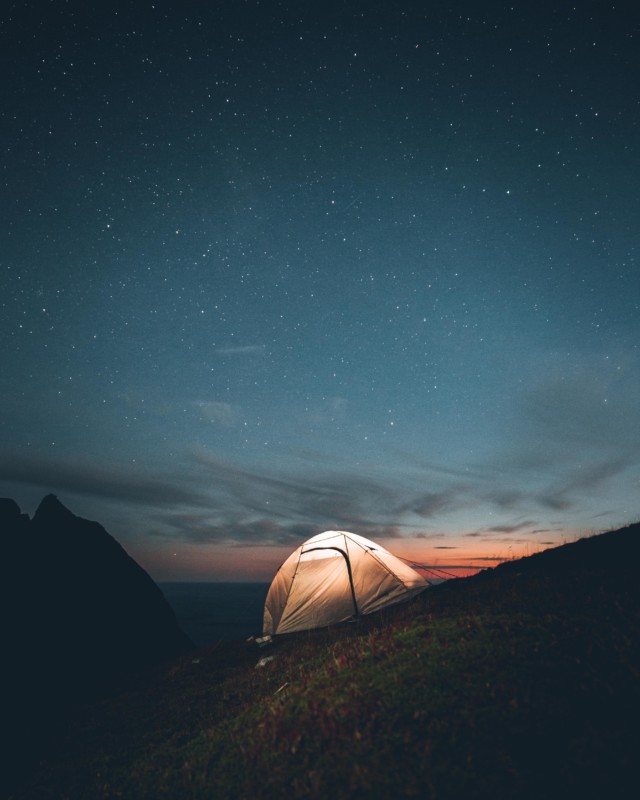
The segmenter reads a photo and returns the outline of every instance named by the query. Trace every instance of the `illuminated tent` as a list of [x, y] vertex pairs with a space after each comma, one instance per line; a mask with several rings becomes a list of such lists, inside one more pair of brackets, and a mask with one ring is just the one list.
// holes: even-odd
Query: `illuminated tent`
[[359, 535], [342, 531], [327, 531], [311, 538], [294, 551], [278, 570], [267, 594], [264, 612], [263, 635], [282, 634], [322, 627], [353, 619], [410, 598], [428, 586], [428, 582], [413, 569], [382, 547]]

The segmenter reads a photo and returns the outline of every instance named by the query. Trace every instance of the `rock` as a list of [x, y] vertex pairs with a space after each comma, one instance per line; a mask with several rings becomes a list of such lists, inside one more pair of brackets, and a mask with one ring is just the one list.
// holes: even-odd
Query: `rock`
[[179, 627], [173, 611], [152, 579], [99, 524], [74, 516], [53, 494], [44, 498], [30, 522], [11, 499], [0, 501], [0, 521], [5, 549], [10, 555], [10, 568], [5, 567], [5, 590], [9, 591], [4, 606], [8, 651], [14, 655], [15, 680], [19, 683], [24, 678], [50, 688], [58, 694], [74, 697], [100, 690], [135, 672], [186, 653], [193, 645]]

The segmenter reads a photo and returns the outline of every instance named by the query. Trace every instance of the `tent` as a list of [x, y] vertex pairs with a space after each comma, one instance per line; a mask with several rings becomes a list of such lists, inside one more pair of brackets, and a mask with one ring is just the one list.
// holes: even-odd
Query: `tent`
[[311, 538], [295, 550], [278, 570], [269, 589], [265, 603], [263, 629], [263, 636], [313, 629], [347, 621], [408, 599], [429, 586], [428, 582], [413, 569], [382, 547], [361, 536], [343, 531], [327, 531]]

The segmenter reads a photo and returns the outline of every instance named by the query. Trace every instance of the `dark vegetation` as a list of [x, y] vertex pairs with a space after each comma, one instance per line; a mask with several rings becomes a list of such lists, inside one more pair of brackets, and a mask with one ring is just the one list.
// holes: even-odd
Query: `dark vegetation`
[[261, 650], [254, 641], [220, 643], [182, 657], [110, 697], [74, 704], [60, 720], [54, 740], [9, 796], [16, 800], [80, 798], [349, 798], [561, 798], [623, 797], [635, 781], [640, 703], [640, 611], [637, 566], [640, 547], [640, 524], [584, 540], [429, 589], [410, 604], [334, 629], [282, 638]]

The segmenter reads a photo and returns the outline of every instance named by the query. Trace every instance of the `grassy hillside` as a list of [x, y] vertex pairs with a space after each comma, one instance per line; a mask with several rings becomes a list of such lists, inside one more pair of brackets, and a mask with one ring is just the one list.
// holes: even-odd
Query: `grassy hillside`
[[432, 588], [410, 604], [338, 629], [287, 637], [262, 650], [253, 642], [224, 643], [202, 650], [114, 698], [73, 710], [38, 767], [23, 776], [13, 798], [106, 798], [356, 798], [518, 798], [622, 796], [639, 751], [638, 716], [640, 709], [640, 593], [635, 572], [640, 545], [640, 524]]

